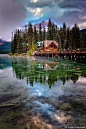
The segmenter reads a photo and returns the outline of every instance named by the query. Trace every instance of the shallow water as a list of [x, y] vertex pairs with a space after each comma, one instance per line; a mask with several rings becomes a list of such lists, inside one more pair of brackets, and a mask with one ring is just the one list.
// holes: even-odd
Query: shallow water
[[11, 57], [0, 55], [0, 129], [54, 129], [75, 128], [81, 128], [81, 129], [86, 127], [86, 62], [80, 62], [58, 59], [53, 58], [27, 57]]

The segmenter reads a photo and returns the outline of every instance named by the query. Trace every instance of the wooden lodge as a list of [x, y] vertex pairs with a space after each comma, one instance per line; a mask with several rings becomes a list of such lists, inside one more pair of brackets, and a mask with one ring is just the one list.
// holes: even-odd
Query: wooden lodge
[[36, 51], [31, 55], [33, 56], [37, 56], [48, 57], [52, 57], [63, 58], [77, 60], [86, 60], [86, 48], [80, 48], [76, 49], [72, 50], [74, 49], [70, 50], [71, 49], [63, 50], [58, 50], [59, 46], [59, 45], [56, 41], [52, 40], [44, 40], [46, 41], [41, 41], [39, 46], [38, 44], [38, 51]]
[[39, 46], [38, 44], [38, 51], [57, 51], [59, 46], [59, 45], [56, 41], [52, 40], [44, 40], [42, 44], [42, 41]]
[[46, 40], [44, 41], [43, 42], [43, 51], [54, 51], [58, 50], [58, 47], [59, 45], [56, 41], [52, 40]]

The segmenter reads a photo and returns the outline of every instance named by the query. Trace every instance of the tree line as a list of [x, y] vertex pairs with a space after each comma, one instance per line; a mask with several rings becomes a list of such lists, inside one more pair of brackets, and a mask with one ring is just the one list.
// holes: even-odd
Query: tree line
[[25, 26], [25, 30], [23, 31], [18, 29], [13, 33], [12, 34], [11, 50], [12, 54], [16, 53], [20, 54], [23, 53], [27, 53], [27, 52], [31, 54], [33, 51], [37, 49], [37, 44], [35, 44], [39, 41], [43, 41], [47, 39], [48, 40], [54, 40], [59, 43], [59, 47], [60, 51], [62, 49], [73, 49], [82, 48], [86, 48], [86, 34], [85, 30], [81, 35], [80, 30], [80, 29], [76, 23], [72, 28], [68, 27], [67, 27], [65, 23], [63, 23], [63, 26], [59, 28], [58, 27], [58, 26], [54, 24], [51, 20], [52, 19], [49, 19], [48, 24], [48, 29], [46, 33], [45, 27], [42, 32], [41, 22], [39, 25], [39, 30], [36, 29], [36, 26], [34, 26], [34, 29], [31, 22], [28, 24], [28, 27]]

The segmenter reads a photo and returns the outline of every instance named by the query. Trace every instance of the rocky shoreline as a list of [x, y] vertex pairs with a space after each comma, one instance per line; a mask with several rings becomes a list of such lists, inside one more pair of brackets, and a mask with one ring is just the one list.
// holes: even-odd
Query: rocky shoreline
[[[86, 108], [86, 102], [84, 96], [80, 95], [79, 98], [72, 96], [61, 96], [56, 102], [52, 102], [51, 103], [50, 98], [45, 98], [41, 97], [33, 99], [32, 101], [27, 99], [28, 100], [20, 105], [13, 106], [15, 105], [10, 105], [6, 107], [0, 107], [0, 115], [1, 113], [0, 122], [0, 128], [7, 129], [64, 129], [68, 127], [85, 127], [86, 125], [86, 114], [85, 116]], [[39, 103], [34, 103], [37, 102], [37, 101], [46, 106], [45, 104], [51, 105], [49, 106], [47, 111], [47, 108], [46, 111], [43, 109]], [[49, 103], [46, 102], [48, 101]]]

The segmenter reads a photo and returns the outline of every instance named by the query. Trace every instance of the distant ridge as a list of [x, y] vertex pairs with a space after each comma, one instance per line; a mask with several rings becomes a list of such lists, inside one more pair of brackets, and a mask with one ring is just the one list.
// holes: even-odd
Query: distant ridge
[[1, 39], [0, 40], [0, 52], [3, 51], [10, 51], [11, 49], [11, 42], [9, 41], [5, 41]]
[[80, 29], [81, 34], [85, 31], [86, 33], [86, 29], [82, 29], [81, 31]]

